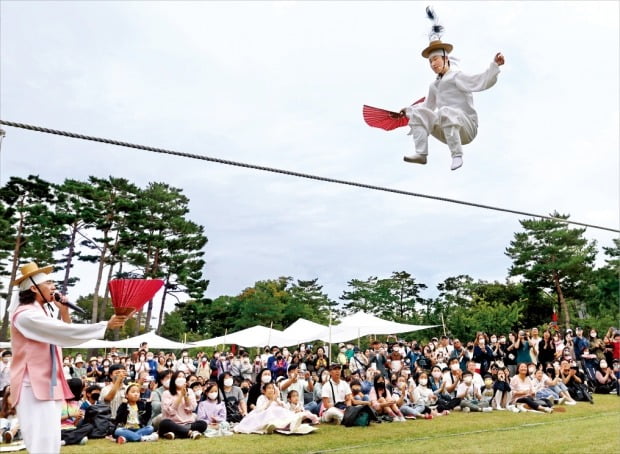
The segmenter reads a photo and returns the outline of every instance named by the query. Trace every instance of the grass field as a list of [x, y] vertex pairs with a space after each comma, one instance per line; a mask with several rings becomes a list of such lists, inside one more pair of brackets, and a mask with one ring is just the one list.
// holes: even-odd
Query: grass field
[[121, 446], [106, 440], [90, 440], [86, 446], [71, 446], [62, 448], [62, 454], [79, 453], [115, 453], [176, 452], [185, 454], [192, 453], [278, 453], [377, 453], [381, 452], [398, 453], [418, 452], [465, 453], [559, 453], [620, 452], [620, 398], [614, 395], [595, 395], [595, 404], [581, 403], [573, 407], [567, 406], [566, 411], [549, 414], [497, 412], [487, 413], [463, 413], [457, 412], [431, 420], [419, 420], [396, 423], [373, 424], [367, 428], [320, 425], [318, 430], [306, 436], [260, 435], [234, 435], [229, 437], [194, 440], [161, 441], [148, 443], [128, 443]]

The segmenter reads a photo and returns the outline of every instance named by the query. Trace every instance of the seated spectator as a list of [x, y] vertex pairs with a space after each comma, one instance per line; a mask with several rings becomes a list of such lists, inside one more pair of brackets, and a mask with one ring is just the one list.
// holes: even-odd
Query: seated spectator
[[162, 419], [159, 424], [158, 434], [166, 439], [185, 438], [198, 439], [207, 428], [207, 423], [201, 420], [197, 420], [194, 411], [197, 406], [195, 395], [188, 390], [186, 380], [185, 373], [180, 370], [178, 370], [172, 374], [168, 390], [164, 391], [162, 398]]
[[161, 421], [161, 406], [163, 394], [169, 387], [170, 382], [170, 378], [173, 372], [167, 369], [159, 374], [158, 381], [159, 386], [154, 389], [151, 394], [151, 420], [150, 424], [154, 427], [155, 430], [158, 430], [160, 419]]
[[190, 393], [191, 391], [194, 395], [198, 404], [199, 405], [202, 400], [204, 400], [203, 386], [201, 382], [197, 380], [195, 381], [189, 385]]
[[498, 370], [496, 379], [493, 384], [493, 389], [494, 393], [491, 405], [495, 410], [506, 410], [519, 411], [516, 407], [511, 405], [512, 399], [512, 393], [509, 381], [509, 369], [507, 367]]
[[[301, 372], [297, 364], [292, 364], [288, 367], [287, 378], [278, 383], [281, 394], [282, 401], [288, 401], [288, 393], [291, 391], [297, 391], [299, 396], [303, 396], [306, 392], [311, 393], [314, 389], [314, 383], [309, 372]], [[313, 401], [308, 403], [305, 409], [313, 413], [317, 414], [317, 404]]]
[[84, 364], [85, 364], [83, 359], [81, 355], [77, 354], [75, 358], [73, 367], [73, 371], [72, 378], [78, 378], [82, 379], [86, 378], [87, 374], [87, 370]]
[[117, 410], [125, 397], [126, 386], [123, 382], [127, 376], [126, 368], [119, 364], [113, 364], [110, 368], [110, 375], [112, 382], [104, 387], [101, 391], [100, 402], [110, 406], [112, 420], [116, 417]]
[[467, 362], [467, 366], [466, 370], [470, 372], [471, 372], [473, 385], [479, 390], [484, 386], [484, 381], [481, 374], [476, 371], [477, 367], [477, 363], [472, 360]]
[[247, 413], [247, 409], [242, 390], [238, 386], [234, 386], [234, 380], [231, 372], [225, 372], [219, 377], [220, 393], [220, 399], [225, 405], [227, 416], [227, 421], [230, 423], [238, 423]]
[[[411, 397], [408, 404], [404, 405], [400, 409], [406, 418], [417, 418], [432, 419], [433, 415], [430, 407], [436, 405], [438, 397], [437, 396], [428, 385], [428, 375], [423, 371], [418, 378], [418, 384], [412, 391], [408, 393]], [[444, 409], [443, 414], [448, 414], [448, 411]]]
[[158, 434], [154, 432], [154, 428], [149, 423], [151, 416], [151, 402], [140, 398], [141, 387], [135, 383], [128, 386], [125, 393], [127, 400], [118, 407], [116, 421], [117, 425], [114, 434], [117, 444], [123, 444], [126, 442], [149, 442], [158, 440]]
[[85, 395], [81, 402], [80, 406], [80, 410], [85, 411], [89, 406], [97, 404], [99, 400], [101, 393], [101, 388], [97, 385], [89, 385], [85, 390]]
[[368, 395], [364, 394], [361, 386], [361, 382], [357, 380], [351, 380], [350, 386], [352, 394], [351, 403], [353, 405], [363, 405], [372, 406]]
[[492, 401], [494, 396], [494, 392], [493, 385], [494, 381], [491, 374], [487, 373], [484, 377], [484, 386], [480, 389], [481, 397], [482, 402], [487, 402], [488, 406], [492, 408]]
[[373, 386], [375, 377], [381, 373], [376, 369], [371, 367], [367, 369], [364, 379], [361, 382], [362, 391], [365, 395], [369, 395], [370, 392]]
[[208, 426], [205, 435], [211, 437], [220, 436], [227, 432], [230, 426], [227, 421], [226, 407], [221, 397], [220, 389], [217, 383], [213, 381], [208, 381], [205, 387], [205, 399], [198, 404], [197, 414], [197, 418], [206, 422]]
[[252, 411], [256, 405], [256, 403], [262, 392], [263, 385], [267, 383], [271, 383], [273, 379], [271, 371], [267, 368], [263, 368], [258, 372], [256, 382], [250, 388], [248, 393], [247, 404], [247, 412]]
[[307, 410], [304, 407], [300, 401], [300, 395], [297, 390], [293, 389], [287, 393], [287, 408], [291, 411], [295, 413], [299, 413], [303, 414], [302, 422], [308, 422], [311, 424], [319, 424], [319, 420], [318, 416]]
[[345, 408], [351, 405], [351, 390], [349, 386], [345, 381], [341, 379], [341, 368], [340, 364], [332, 364], [329, 369], [330, 378], [322, 387], [322, 407], [319, 415], [322, 419], [322, 421], [328, 423], [333, 422], [339, 424], [342, 420]]
[[381, 374], [375, 377], [373, 388], [370, 392], [369, 397], [373, 408], [378, 415], [388, 415], [393, 421], [400, 422], [406, 421], [403, 415], [399, 410], [397, 402], [394, 398], [386, 385], [385, 379]]
[[601, 394], [618, 394], [618, 381], [615, 376], [613, 369], [609, 367], [606, 360], [601, 360], [595, 374], [594, 392]]
[[255, 408], [244, 417], [241, 422], [234, 427], [233, 431], [237, 433], [242, 433], [249, 434], [253, 433], [264, 434], [272, 434], [276, 429], [287, 430], [294, 433], [297, 432], [302, 422], [303, 417], [302, 413], [295, 413], [285, 408], [285, 404], [278, 398], [279, 393], [274, 383], [269, 382], [263, 385], [263, 393], [257, 400]]
[[13, 406], [11, 400], [10, 385], [6, 385], [2, 390], [3, 396], [0, 408], [0, 439], [6, 443], [11, 443], [15, 441], [22, 438], [18, 436], [20, 428], [15, 406]]
[[577, 401], [588, 401], [593, 403], [592, 398], [585, 384], [585, 377], [579, 370], [577, 364], [566, 359], [563, 359], [560, 363], [559, 377], [567, 388], [572, 398]]
[[526, 411], [525, 405], [535, 411], [544, 411], [548, 413], [554, 412], [550, 405], [541, 405], [535, 401], [535, 390], [532, 381], [527, 374], [528, 373], [527, 364], [525, 363], [520, 363], [517, 370], [519, 372], [511, 379], [510, 384], [513, 399], [512, 403], [521, 411]]
[[552, 364], [547, 364], [543, 378], [544, 385], [552, 390], [558, 397], [558, 403], [563, 403], [567, 405], [576, 405], [576, 401], [571, 397], [567, 387], [563, 383], [559, 375], [560, 364], [557, 361]]
[[482, 401], [482, 396], [480, 392], [480, 388], [473, 384], [473, 374], [469, 369], [462, 373], [462, 379], [457, 388], [456, 398], [461, 399], [460, 406], [463, 412], [475, 411], [474, 412], [490, 411], [492, 410], [488, 403]]
[[74, 396], [64, 401], [61, 411], [61, 445], [70, 445], [79, 444], [84, 445], [88, 441], [87, 437], [93, 426], [88, 425], [78, 428], [84, 417], [84, 411], [80, 409], [79, 402], [82, 396], [83, 388], [83, 383], [81, 379], [77, 378], [70, 378], [67, 382]]

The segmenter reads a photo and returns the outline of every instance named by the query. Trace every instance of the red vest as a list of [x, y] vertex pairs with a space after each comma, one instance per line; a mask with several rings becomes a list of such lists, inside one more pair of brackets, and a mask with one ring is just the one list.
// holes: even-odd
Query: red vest
[[[63, 370], [62, 351], [59, 346], [55, 346], [50, 351], [50, 344], [36, 341], [25, 337], [15, 326], [14, 321], [23, 311], [34, 310], [45, 312], [40, 303], [36, 303], [20, 305], [15, 311], [12, 317], [11, 330], [12, 360], [10, 378], [12, 403], [16, 406], [19, 401], [23, 379], [27, 371], [35, 397], [40, 400], [63, 400], [74, 397], [64, 377]], [[52, 366], [52, 350], [56, 358], [56, 385], [51, 388]]]

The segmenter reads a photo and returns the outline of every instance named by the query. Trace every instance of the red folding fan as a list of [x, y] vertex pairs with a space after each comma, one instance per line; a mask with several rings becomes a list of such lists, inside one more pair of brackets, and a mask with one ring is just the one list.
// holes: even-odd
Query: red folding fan
[[163, 285], [165, 281], [158, 279], [114, 279], [108, 283], [113, 307], [116, 315], [129, 315], [133, 310], [138, 311], [151, 299]]
[[[391, 111], [366, 105], [363, 105], [363, 117], [365, 121], [369, 126], [383, 129], [388, 131], [407, 125], [409, 120], [406, 116], [402, 115], [398, 112]], [[412, 104], [414, 105], [422, 102], [426, 99], [423, 97]]]

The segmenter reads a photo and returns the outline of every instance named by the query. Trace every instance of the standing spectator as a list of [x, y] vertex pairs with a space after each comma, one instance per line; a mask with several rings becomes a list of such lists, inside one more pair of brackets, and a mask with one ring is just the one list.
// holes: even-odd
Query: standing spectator
[[510, 332], [508, 336], [508, 341], [506, 349], [506, 356], [504, 362], [505, 365], [508, 369], [511, 376], [516, 374], [517, 354], [517, 347], [516, 345], [517, 337], [514, 332]]
[[189, 354], [187, 350], [183, 350], [181, 353], [181, 358], [177, 362], [176, 367], [177, 371], [183, 372], [185, 376], [192, 374], [196, 372], [196, 368], [193, 363], [193, 361], [189, 358]]
[[324, 369], [327, 368], [328, 362], [327, 364], [327, 359], [325, 355], [325, 352], [323, 347], [318, 347], [316, 351], [316, 357], [314, 360], [313, 366], [315, 370], [317, 373], [320, 369]]
[[589, 348], [589, 341], [583, 335], [583, 330], [580, 326], [575, 329], [576, 336], [573, 340], [574, 352], [574, 359], [577, 361], [581, 361], [584, 351]]
[[1, 358], [0, 367], [0, 390], [4, 390], [6, 386], [10, 385], [10, 371], [12, 358], [12, 354], [10, 350], [5, 350], [2, 354]]
[[479, 333], [477, 340], [474, 346], [473, 355], [472, 359], [476, 363], [480, 364], [480, 370], [479, 375], [484, 376], [489, 369], [490, 365], [494, 358], [493, 351], [489, 345], [487, 338], [485, 333]]
[[528, 337], [525, 331], [519, 330], [518, 337], [515, 342], [516, 356], [516, 363], [518, 364], [531, 362], [531, 351]]
[[549, 330], [544, 330], [542, 339], [539, 343], [538, 352], [538, 363], [546, 367], [550, 363], [554, 362], [556, 351], [556, 347]]
[[241, 363], [240, 368], [241, 380], [251, 380], [253, 373], [253, 368], [250, 360], [248, 352], [244, 352], [241, 357]]
[[96, 357], [90, 357], [89, 364], [87, 368], [87, 377], [93, 380], [98, 383], [103, 383], [103, 368], [99, 365]]
[[595, 355], [598, 361], [605, 359], [605, 345], [604, 341], [597, 336], [597, 332], [594, 328], [590, 330], [589, 347], [589, 352]]
[[539, 353], [539, 344], [541, 340], [539, 336], [539, 332], [537, 327], [533, 327], [531, 330], [531, 334], [529, 339], [530, 353], [531, 360], [534, 364], [538, 365], [540, 361], [539, 361], [538, 357]]

